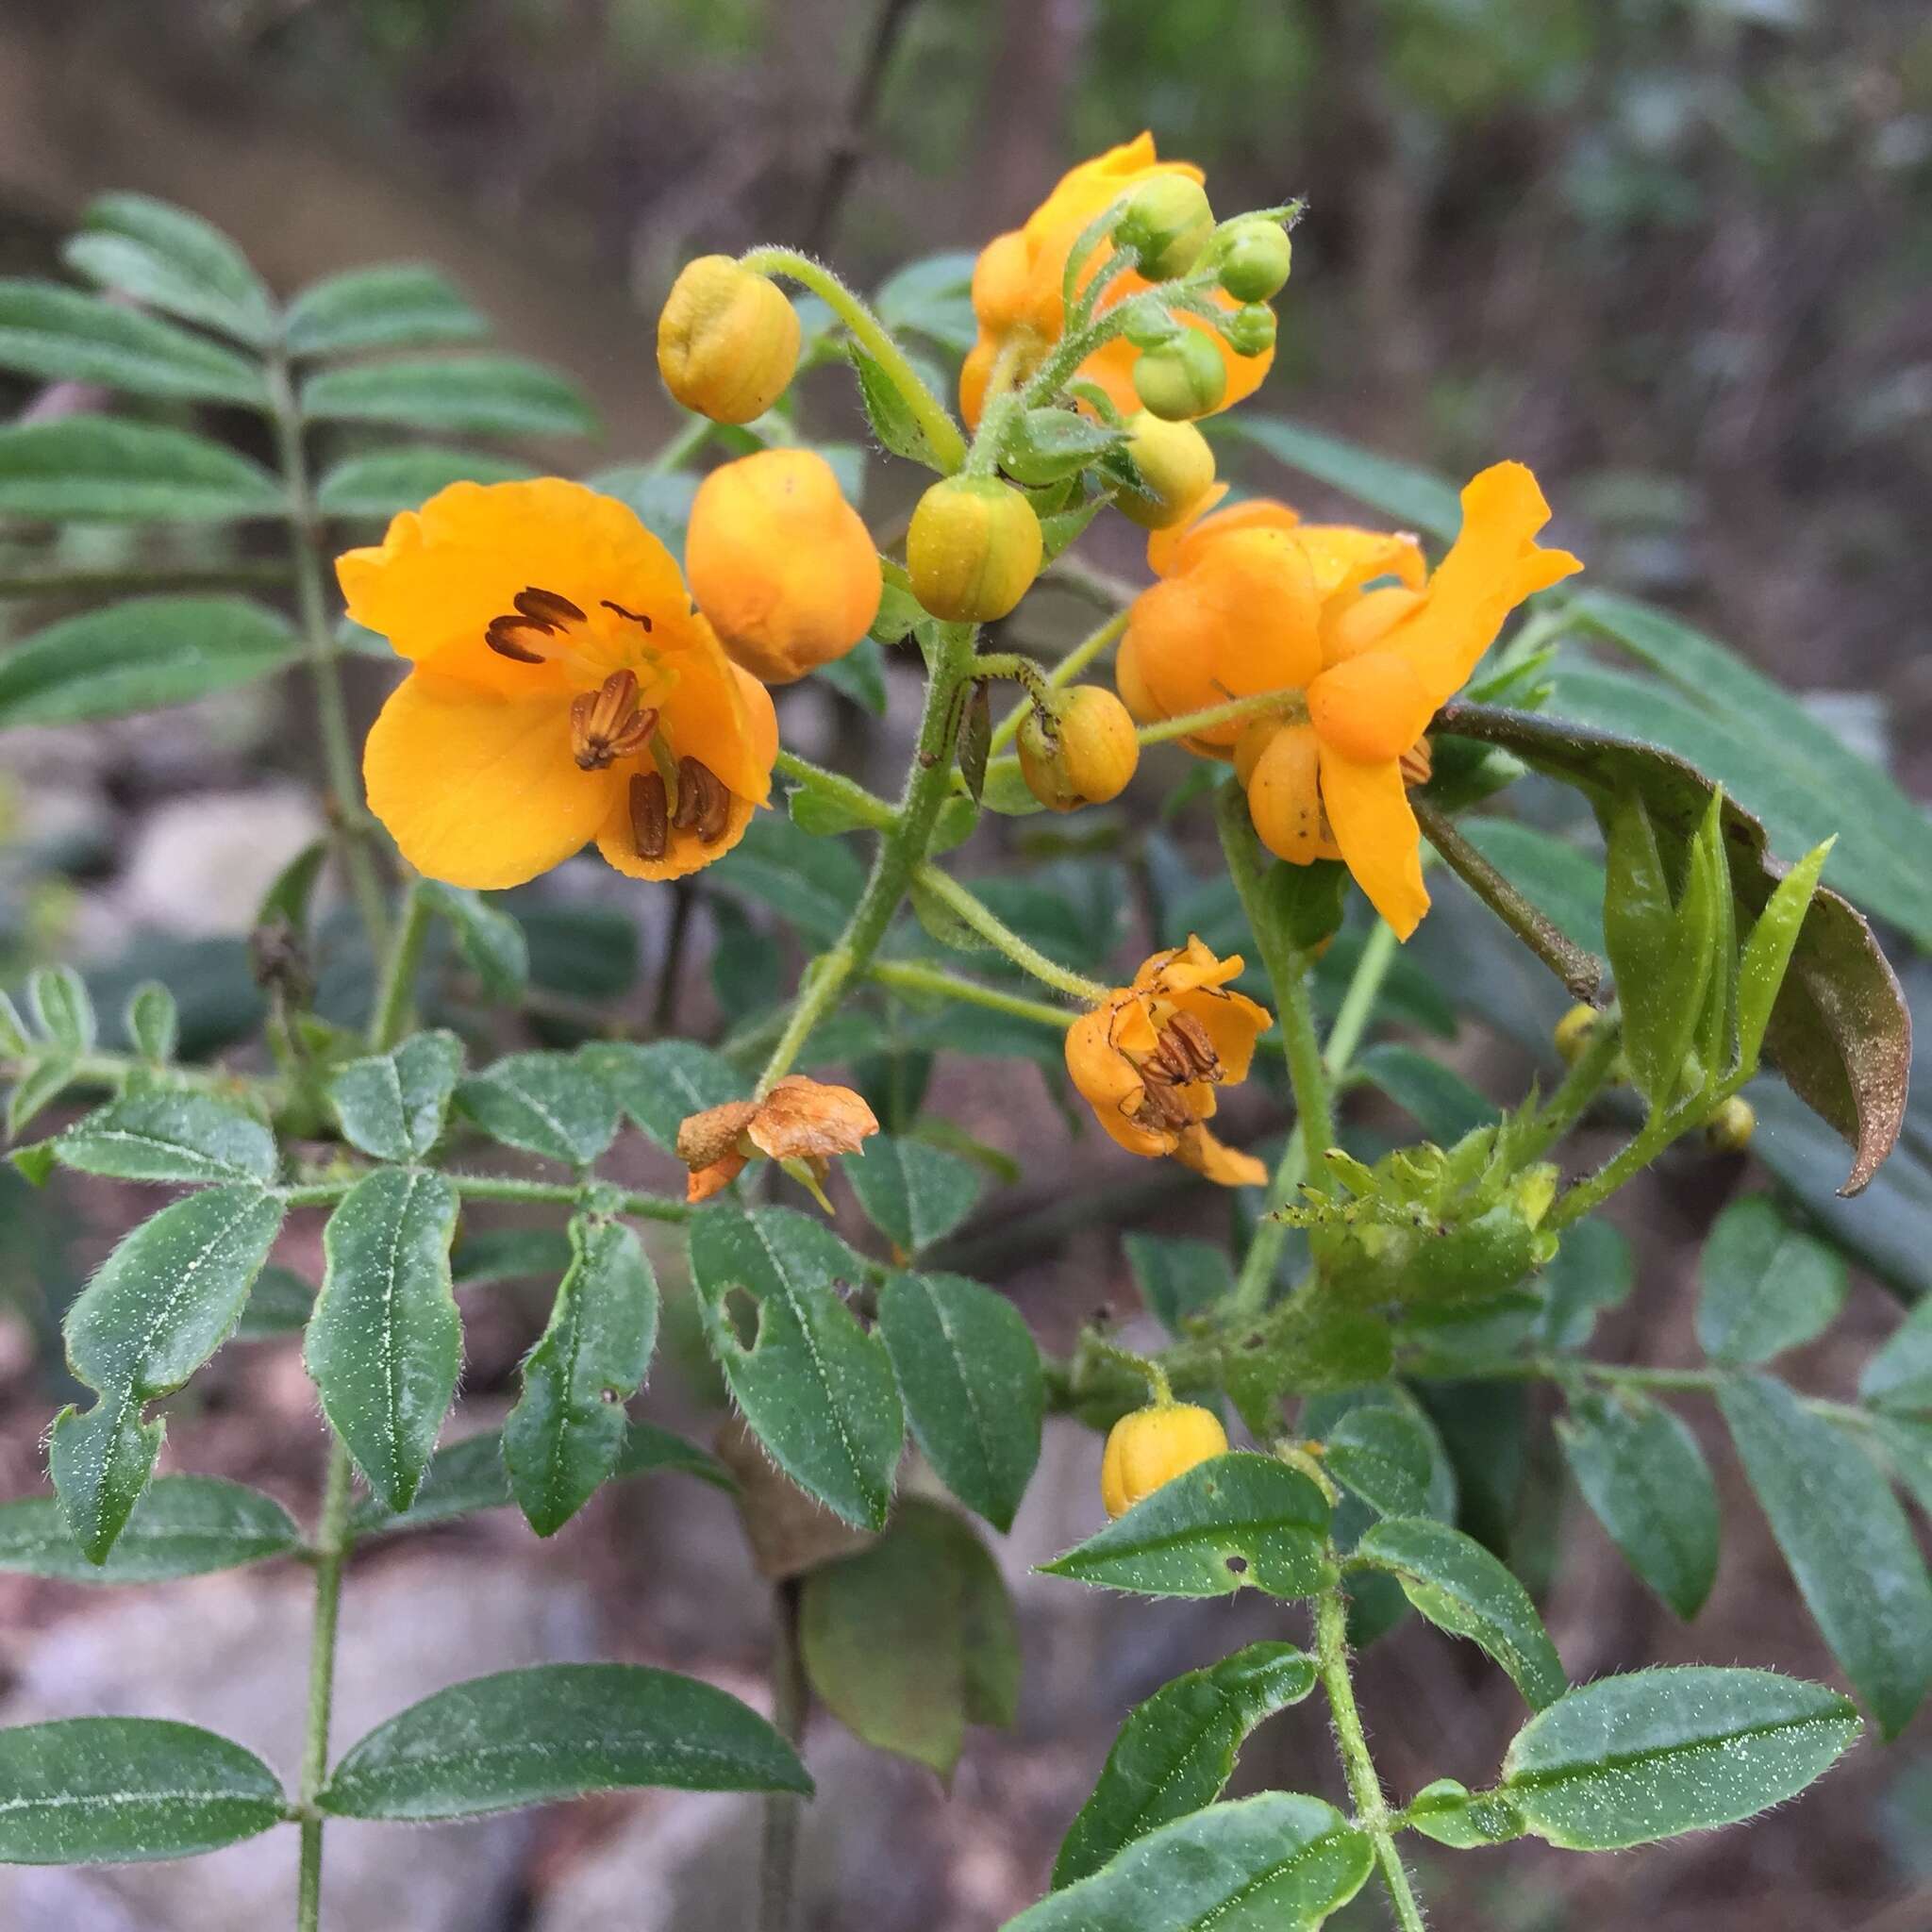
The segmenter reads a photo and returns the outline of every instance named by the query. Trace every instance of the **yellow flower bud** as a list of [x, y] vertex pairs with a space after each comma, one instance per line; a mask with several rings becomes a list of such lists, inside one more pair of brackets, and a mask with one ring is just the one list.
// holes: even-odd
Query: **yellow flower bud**
[[1138, 763], [1139, 744], [1133, 719], [1118, 698], [1099, 686], [1075, 687], [1057, 707], [1050, 729], [1036, 711], [1029, 711], [1017, 735], [1017, 750], [1022, 774], [1033, 796], [1052, 810], [1064, 812], [1116, 797], [1131, 780]]
[[1116, 498], [1117, 507], [1134, 523], [1147, 529], [1164, 528], [1186, 521], [1215, 480], [1215, 459], [1206, 438], [1189, 422], [1168, 422], [1144, 409], [1128, 419], [1126, 450], [1146, 488], [1144, 491], [1123, 491]]
[[1185, 275], [1193, 267], [1213, 230], [1215, 218], [1202, 184], [1188, 175], [1173, 172], [1154, 175], [1133, 192], [1114, 229], [1115, 245], [1133, 248], [1139, 257], [1139, 272], [1152, 282]]
[[946, 622], [981, 623], [1004, 617], [1016, 608], [1039, 572], [1044, 550], [1037, 516], [1024, 493], [992, 477], [955, 476], [931, 485], [916, 507], [908, 531], [907, 562], [912, 593], [928, 613]]
[[1103, 1457], [1102, 1499], [1109, 1518], [1117, 1518], [1168, 1482], [1201, 1462], [1228, 1452], [1228, 1441], [1221, 1422], [1211, 1411], [1195, 1405], [1168, 1403], [1141, 1408], [1120, 1419], [1110, 1431]]
[[1566, 1063], [1574, 1065], [1581, 1058], [1601, 1017], [1595, 1008], [1586, 1004], [1578, 1004], [1568, 1010], [1554, 1030], [1553, 1040], [1557, 1050]]
[[863, 522], [843, 499], [834, 471], [818, 453], [796, 449], [771, 449], [723, 465], [707, 475], [693, 501], [686, 544], [686, 572], [692, 594], [732, 658], [767, 684], [786, 684], [848, 653], [871, 626], [883, 591], [877, 549]]
[[1215, 340], [1201, 329], [1188, 329], [1169, 342], [1142, 354], [1134, 365], [1133, 385], [1143, 406], [1155, 415], [1168, 421], [1185, 421], [1215, 411], [1226, 392], [1226, 364]]
[[1757, 1118], [1753, 1107], [1741, 1097], [1735, 1095], [1725, 1100], [1708, 1118], [1704, 1124], [1704, 1134], [1707, 1144], [1716, 1152], [1733, 1154], [1744, 1152], [1753, 1138]]
[[1288, 234], [1278, 222], [1257, 218], [1234, 224], [1224, 237], [1218, 276], [1223, 289], [1242, 303], [1265, 303], [1277, 294], [1289, 278], [1291, 263], [1291, 243]]
[[658, 366], [668, 391], [680, 405], [718, 422], [736, 425], [750, 422], [769, 409], [786, 390], [794, 373], [802, 339], [798, 317], [790, 301], [773, 282], [722, 255], [695, 258], [677, 275], [660, 314], [658, 334]]

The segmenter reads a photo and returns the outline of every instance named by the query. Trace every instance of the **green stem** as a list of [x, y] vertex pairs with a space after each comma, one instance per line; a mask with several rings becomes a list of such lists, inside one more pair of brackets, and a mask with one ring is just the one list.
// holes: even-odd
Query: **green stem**
[[1088, 1333], [1081, 1337], [1081, 1349], [1090, 1357], [1108, 1361], [1141, 1377], [1147, 1384], [1153, 1405], [1158, 1407], [1171, 1407], [1174, 1400], [1173, 1388], [1167, 1371], [1158, 1360], [1134, 1352]]
[[966, 441], [946, 409], [932, 393], [897, 343], [862, 301], [824, 265], [798, 252], [781, 247], [763, 247], [741, 257], [741, 266], [755, 273], [787, 276], [812, 291], [827, 303], [860, 346], [875, 360], [897, 391], [947, 475], [958, 470], [966, 457]]
[[711, 438], [717, 426], [709, 418], [694, 415], [667, 440], [644, 466], [650, 474], [658, 475], [676, 469], [700, 452]]
[[845, 811], [858, 823], [882, 832], [891, 832], [897, 823], [897, 809], [849, 777], [816, 765], [783, 749], [779, 750], [774, 768], [806, 790]]
[[917, 884], [982, 940], [1033, 977], [1061, 992], [1092, 1005], [1105, 997], [1108, 989], [1085, 976], [1063, 968], [1006, 925], [991, 909], [967, 889], [937, 867], [925, 863], [917, 868]]
[[[210, 1093], [258, 1096], [272, 1113], [279, 1108], [284, 1098], [281, 1083], [216, 1067], [168, 1066], [168, 1084]], [[72, 1063], [71, 1085], [119, 1091], [133, 1074], [152, 1070], [149, 1062], [135, 1055], [96, 1051], [80, 1057]], [[15, 1080], [45, 1055], [31, 1054], [0, 1059], [0, 1074]]]
[[1532, 1132], [1523, 1145], [1519, 1162], [1524, 1165], [1537, 1159], [1564, 1138], [1581, 1119], [1608, 1080], [1622, 1047], [1621, 1018], [1613, 1011], [1601, 1014], [1593, 1024], [1583, 1050], [1536, 1118]]
[[1317, 1595], [1315, 1611], [1317, 1667], [1330, 1707], [1333, 1733], [1360, 1830], [1370, 1837], [1395, 1919], [1403, 1932], [1424, 1932], [1424, 1919], [1396, 1846], [1390, 1809], [1369, 1750], [1350, 1676], [1346, 1641], [1346, 1602], [1339, 1586], [1332, 1584]]
[[1306, 692], [1299, 687], [1251, 695], [1140, 727], [1137, 734], [1142, 745], [1169, 741], [1226, 724], [1273, 713], [1286, 719], [1307, 717]]
[[913, 962], [874, 961], [867, 974], [877, 984], [904, 992], [935, 996], [989, 1009], [1062, 1031], [1070, 1026], [1076, 1015], [1062, 1008], [999, 990], [938, 968]]
[[[1127, 612], [1120, 611], [1097, 628], [1053, 666], [1042, 680], [1049, 692], [1062, 689], [1109, 648], [1124, 632], [1127, 623]], [[989, 753], [995, 755], [1005, 750], [1013, 741], [1033, 707], [1034, 699], [1030, 695], [1015, 707], [993, 731]]]
[[[793, 1883], [803, 1801], [793, 1793], [768, 1792], [762, 1802], [758, 1932], [790, 1932], [793, 1912]], [[774, 1726], [795, 1749], [802, 1743], [809, 1702], [809, 1689], [803, 1661], [800, 1633], [802, 1584], [794, 1577], [778, 1582], [774, 1589], [774, 1628], [771, 1672]]]
[[396, 1043], [407, 1029], [415, 977], [431, 920], [431, 902], [423, 880], [413, 880], [406, 894], [401, 924], [391, 941], [370, 1025], [370, 1041], [374, 1051], [384, 1052]]
[[323, 1500], [312, 1545], [316, 1581], [305, 1734], [298, 1799], [300, 1836], [296, 1924], [299, 1932], [319, 1932], [324, 1819], [316, 1804], [326, 1776], [340, 1604], [343, 1571], [352, 1541], [349, 1530], [351, 1460], [343, 1441], [331, 1431]]
[[[607, 1183], [553, 1183], [515, 1176], [481, 1174], [446, 1171], [444, 1175], [464, 1201], [486, 1201], [579, 1208], [591, 1200], [612, 1198]], [[277, 1191], [277, 1197], [289, 1209], [331, 1206], [342, 1199], [362, 1176], [358, 1174], [324, 1181], [299, 1182]], [[616, 1211], [629, 1217], [675, 1223], [686, 1220], [690, 1211], [685, 1204], [665, 1197], [632, 1191], [619, 1191], [615, 1197]]]
[[1671, 1108], [1653, 1110], [1635, 1138], [1591, 1176], [1570, 1189], [1556, 1203], [1545, 1224], [1551, 1231], [1559, 1231], [1590, 1213], [1653, 1161], [1676, 1140], [1704, 1123], [1714, 1109], [1738, 1091], [1752, 1070], [1743, 1068], [1709, 1088], [1683, 1098]]

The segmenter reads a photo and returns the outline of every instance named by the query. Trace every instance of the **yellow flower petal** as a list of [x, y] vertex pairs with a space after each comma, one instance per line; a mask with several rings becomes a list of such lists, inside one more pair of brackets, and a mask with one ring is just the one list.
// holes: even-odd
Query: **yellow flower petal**
[[364, 745], [364, 773], [370, 808], [391, 832], [405, 858], [425, 876], [459, 886], [494, 890], [521, 884], [568, 858], [595, 834], [619, 789], [616, 772], [580, 772], [572, 756], [569, 709], [549, 695], [515, 701], [420, 670], [407, 677], [386, 703]]
[[1436, 705], [1407, 657], [1381, 649], [1356, 657], [1322, 672], [1307, 688], [1308, 713], [1319, 739], [1349, 759], [1367, 761], [1397, 758], [1423, 735]]
[[1357, 763], [1323, 743], [1320, 754], [1320, 780], [1324, 801], [1341, 852], [1357, 884], [1401, 940], [1408, 939], [1430, 904], [1420, 868], [1420, 833], [1398, 765], [1392, 760]]
[[1174, 1157], [1212, 1183], [1223, 1186], [1265, 1186], [1270, 1178], [1267, 1168], [1257, 1158], [1226, 1145], [1205, 1127], [1197, 1126], [1182, 1131]]
[[1066, 1037], [1065, 1058], [1070, 1077], [1109, 1136], [1128, 1152], [1146, 1157], [1165, 1156], [1174, 1144], [1174, 1134], [1143, 1125], [1136, 1118], [1144, 1096], [1144, 1083], [1123, 1049], [1129, 1045], [1141, 1052], [1151, 1050], [1155, 1038], [1139, 997], [1120, 990], [1074, 1023]]
[[1290, 863], [1307, 865], [1319, 859], [1338, 859], [1342, 854], [1329, 833], [1321, 793], [1319, 752], [1315, 732], [1308, 724], [1279, 725], [1265, 739], [1245, 780], [1251, 821], [1265, 848]]

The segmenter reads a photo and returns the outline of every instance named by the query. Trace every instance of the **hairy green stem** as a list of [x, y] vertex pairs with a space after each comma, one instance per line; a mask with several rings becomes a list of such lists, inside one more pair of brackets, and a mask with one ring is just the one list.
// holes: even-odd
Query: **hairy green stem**
[[1306, 692], [1301, 687], [1295, 687], [1251, 695], [1140, 727], [1137, 735], [1142, 745], [1169, 741], [1226, 724], [1276, 713], [1285, 720], [1307, 718]]
[[[803, 1800], [794, 1794], [772, 1790], [762, 1798], [758, 1932], [790, 1932], [793, 1915], [793, 1884]], [[774, 1727], [796, 1749], [802, 1742], [809, 1704], [809, 1688], [805, 1673], [800, 1636], [802, 1584], [796, 1577], [779, 1581], [774, 1588], [774, 1628], [771, 1670]]]
[[[1043, 683], [1049, 692], [1062, 689], [1109, 648], [1123, 634], [1127, 625], [1127, 614], [1123, 610], [1107, 621], [1063, 657], [1046, 673]], [[990, 753], [998, 754], [1010, 745], [1034, 705], [1034, 695], [1022, 700], [996, 727], [990, 742]]]
[[[543, 1181], [517, 1176], [469, 1174], [446, 1169], [443, 1174], [463, 1200], [579, 1208], [593, 1200], [612, 1199], [608, 1184], [592, 1181], [580, 1184]], [[358, 1174], [337, 1179], [298, 1182], [276, 1191], [278, 1198], [289, 1209], [332, 1206], [343, 1198], [362, 1176]], [[675, 1223], [687, 1220], [690, 1210], [683, 1202], [636, 1191], [615, 1191], [614, 1211], [634, 1218]]]
[[1742, 1066], [1727, 1077], [1666, 1108], [1653, 1110], [1637, 1135], [1598, 1171], [1559, 1196], [1545, 1224], [1553, 1231], [1559, 1231], [1590, 1213], [1661, 1155], [1672, 1143], [1708, 1119], [1712, 1111], [1743, 1085], [1753, 1069]]
[[1108, 990], [1096, 981], [1062, 967], [1013, 931], [971, 891], [934, 865], [923, 864], [916, 873], [917, 885], [983, 941], [1033, 977], [1061, 992], [1091, 1004], [1105, 997]]
[[1011, 993], [937, 968], [914, 962], [874, 961], [867, 975], [877, 984], [903, 992], [934, 996], [974, 1006], [1062, 1031], [1070, 1026], [1076, 1015], [1068, 1010]]
[[1598, 1017], [1580, 1054], [1544, 1107], [1538, 1111], [1532, 1131], [1523, 1145], [1521, 1159], [1524, 1165], [1541, 1158], [1577, 1124], [1609, 1079], [1622, 1047], [1621, 1017], [1612, 1010]]
[[370, 1038], [373, 1050], [383, 1053], [397, 1042], [407, 1029], [410, 1014], [414, 983], [431, 920], [431, 902], [424, 881], [415, 879], [406, 892], [401, 923], [391, 941], [370, 1024]]
[[324, 1819], [316, 1804], [326, 1775], [342, 1572], [352, 1541], [349, 1524], [351, 1465], [347, 1447], [331, 1429], [323, 1499], [312, 1544], [315, 1573], [315, 1592], [305, 1733], [298, 1798], [300, 1827], [296, 1932], [319, 1932]]
[[897, 823], [898, 811], [887, 802], [848, 777], [817, 765], [781, 748], [774, 762], [774, 769], [807, 791], [845, 811], [858, 823], [882, 832], [891, 832]]

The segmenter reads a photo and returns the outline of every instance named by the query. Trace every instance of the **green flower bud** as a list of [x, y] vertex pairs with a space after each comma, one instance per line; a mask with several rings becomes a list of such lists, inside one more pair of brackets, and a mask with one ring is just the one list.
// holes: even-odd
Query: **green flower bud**
[[1187, 519], [1216, 478], [1214, 456], [1204, 436], [1189, 422], [1167, 422], [1143, 409], [1128, 419], [1124, 426], [1129, 436], [1125, 446], [1143, 486], [1140, 491], [1122, 491], [1115, 504], [1131, 521], [1148, 529], [1164, 528]]
[[1235, 354], [1245, 358], [1265, 354], [1274, 347], [1276, 334], [1276, 320], [1273, 311], [1264, 303], [1250, 303], [1237, 310], [1222, 324], [1222, 335]]
[[1290, 277], [1292, 247], [1287, 231], [1277, 222], [1257, 218], [1233, 224], [1223, 235], [1219, 271], [1220, 285], [1235, 298], [1245, 303], [1266, 302], [1277, 294]]
[[1150, 280], [1160, 281], [1186, 275], [1196, 263], [1216, 224], [1203, 186], [1185, 175], [1164, 173], [1152, 176], [1130, 195], [1114, 229], [1115, 245], [1136, 250], [1141, 273]]
[[1134, 364], [1133, 380], [1138, 396], [1150, 413], [1168, 421], [1184, 421], [1210, 413], [1219, 406], [1226, 391], [1226, 367], [1217, 338], [1207, 330], [1188, 328], [1173, 341], [1142, 354]]

